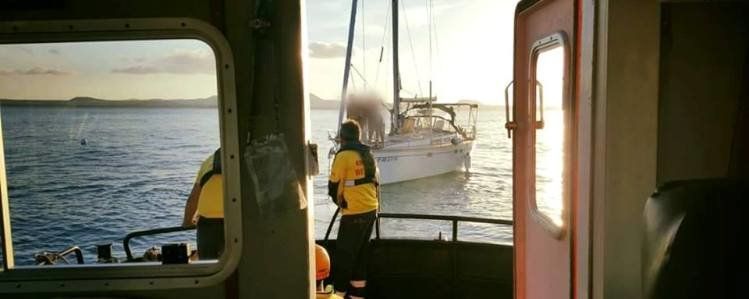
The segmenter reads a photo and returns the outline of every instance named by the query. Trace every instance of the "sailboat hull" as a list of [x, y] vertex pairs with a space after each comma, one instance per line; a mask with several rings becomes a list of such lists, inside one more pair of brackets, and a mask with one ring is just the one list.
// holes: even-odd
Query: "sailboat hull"
[[468, 140], [455, 144], [451, 143], [433, 146], [429, 146], [411, 147], [373, 150], [372, 152], [377, 162], [380, 173], [380, 180], [381, 184], [389, 184], [418, 179], [463, 170], [470, 165], [470, 153], [473, 147], [473, 141]]

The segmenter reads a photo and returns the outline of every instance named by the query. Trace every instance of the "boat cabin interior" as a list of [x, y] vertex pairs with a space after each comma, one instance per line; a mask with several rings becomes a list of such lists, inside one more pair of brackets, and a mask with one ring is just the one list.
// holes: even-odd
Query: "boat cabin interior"
[[[514, 27], [513, 52], [513, 83], [495, 82], [498, 95], [507, 85], [506, 118], [496, 119], [498, 136], [512, 138], [513, 218], [507, 220], [445, 215], [381, 213], [371, 240], [366, 298], [737, 298], [745, 294], [741, 279], [746, 277], [746, 255], [737, 250], [745, 227], [749, 169], [749, 5], [742, 1], [612, 0], [523, 0], [516, 4]], [[314, 203], [311, 180], [319, 166], [316, 148], [310, 141], [310, 118], [307, 63], [306, 8], [320, 1], [268, 0], [42, 0], [38, 1], [0, 0], [0, 44], [181, 39], [199, 40], [210, 47], [215, 57], [225, 214], [223, 253], [216, 259], [166, 263], [149, 261], [91, 265], [25, 266], [14, 260], [5, 159], [0, 159], [0, 214], [2, 266], [0, 273], [0, 296], [9, 298], [315, 298], [314, 243], [326, 246], [336, 264], [334, 239], [315, 240]], [[546, 162], [536, 159], [536, 135], [556, 129], [563, 152], [558, 161], [563, 167], [559, 215], [548, 216], [537, 204], [536, 171]], [[563, 59], [559, 119], [544, 118], [544, 88], [550, 89], [539, 66], [555, 48]], [[422, 239], [388, 238], [386, 222], [401, 219], [450, 223], [449, 235]], [[513, 244], [475, 242], [464, 239], [460, 227], [468, 222], [512, 228]], [[171, 232], [169, 227], [127, 235], [125, 244], [144, 235]], [[11, 72], [0, 67], [0, 82]], [[347, 2], [339, 8], [346, 14], [351, 5]]]

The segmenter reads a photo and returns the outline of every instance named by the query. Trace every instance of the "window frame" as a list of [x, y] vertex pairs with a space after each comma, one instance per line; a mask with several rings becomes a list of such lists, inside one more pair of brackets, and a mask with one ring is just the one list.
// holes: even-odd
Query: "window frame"
[[[534, 42], [531, 48], [529, 78], [529, 100], [533, 113], [533, 128], [531, 136], [532, 152], [532, 184], [529, 184], [529, 205], [531, 218], [556, 239], [563, 239], [569, 227], [569, 217], [568, 213], [571, 193], [571, 183], [572, 165], [571, 160], [573, 137], [571, 133], [573, 128], [573, 112], [570, 82], [570, 49], [567, 38], [564, 32], [556, 32]], [[540, 54], [560, 46], [563, 51], [563, 78], [562, 103], [564, 128], [563, 145], [562, 198], [561, 224], [556, 224], [553, 219], [538, 208], [536, 185], [537, 179], [536, 172], [537, 168], [536, 159], [536, 142], [537, 130], [536, 126], [538, 109], [538, 104], [536, 82], [537, 64]]]
[[224, 175], [225, 250], [217, 262], [202, 262], [180, 265], [164, 265], [157, 263], [66, 265], [53, 267], [15, 266], [13, 258], [12, 238], [2, 133], [0, 126], [0, 197], [0, 225], [3, 241], [2, 247], [3, 261], [0, 271], [0, 290], [14, 292], [108, 291], [202, 287], [219, 283], [231, 275], [239, 264], [242, 246], [242, 235], [240, 183], [240, 164], [233, 162], [239, 159], [239, 132], [236, 111], [236, 94], [233, 56], [228, 42], [220, 31], [204, 21], [190, 18], [146, 18], [142, 19], [124, 19], [12, 22], [0, 22], [0, 44], [148, 40], [177, 39], [192, 39], [202, 41], [211, 47], [216, 61], [216, 68], [220, 142], [222, 150], [222, 167]]

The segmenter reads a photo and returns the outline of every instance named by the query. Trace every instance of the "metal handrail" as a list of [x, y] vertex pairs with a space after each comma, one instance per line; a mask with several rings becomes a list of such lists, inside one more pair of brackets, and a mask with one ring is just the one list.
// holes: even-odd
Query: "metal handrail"
[[81, 250], [78, 246], [73, 246], [59, 253], [59, 255], [63, 257], [71, 253], [75, 254], [77, 264], [84, 264], [83, 254]]
[[401, 219], [410, 219], [433, 220], [451, 221], [452, 225], [452, 242], [458, 242], [458, 223], [461, 222], [486, 223], [493, 224], [513, 226], [513, 220], [473, 217], [462, 216], [442, 215], [409, 214], [401, 213], [379, 213], [376, 222], [376, 239], [380, 239], [380, 218]]
[[42, 252], [35, 255], [35, 259], [38, 265], [54, 265], [58, 260], [62, 260], [67, 264], [70, 262], [64, 257], [72, 253], [75, 255], [77, 264], [84, 264], [83, 254], [81, 250], [78, 246], [72, 246], [60, 252]]
[[396, 213], [379, 213], [377, 217], [382, 218], [405, 219], [443, 220], [448, 221], [468, 222], [483, 223], [505, 225], [512, 225], [515, 223], [511, 220], [501, 219], [474, 217], [463, 216], [441, 215], [416, 214]]
[[[509, 94], [509, 90], [512, 85], [513, 87], [514, 81], [510, 81], [507, 85], [504, 90], [505, 107], [505, 115], [506, 117], [505, 128], [507, 131], [508, 138], [512, 138], [512, 131], [516, 129], [517, 127], [517, 123], [513, 120], [510, 119], [510, 115], [511, 115], [510, 111]], [[514, 117], [514, 112], [513, 115]]]
[[543, 84], [539, 81], [537, 79], [536, 83], [538, 94], [537, 99], [539, 103], [539, 106], [535, 108], [539, 112], [540, 116], [540, 120], [536, 120], [536, 129], [542, 129], [545, 127], [544, 114], [543, 115], [544, 109], [544, 105]]
[[126, 235], [126, 236], [123, 240], [123, 247], [128, 261], [133, 259], [129, 243], [132, 238], [150, 235], [184, 231], [196, 229], [196, 225], [192, 225], [188, 226], [181, 226], [173, 227], [161, 228], [139, 231], [132, 232]]
[[[409, 214], [403, 213], [378, 213], [378, 217], [375, 223], [375, 238], [380, 240], [380, 219], [384, 218], [397, 219], [413, 219], [428, 220], [451, 221], [452, 225], [452, 242], [458, 242], [458, 223], [462, 222], [483, 223], [512, 226], [515, 221], [503, 219], [496, 219], [475, 217], [444, 215]], [[337, 209], [332, 218], [325, 235], [324, 240], [327, 241], [332, 230], [333, 225], [335, 222], [340, 211]]]
[[337, 207], [336, 211], [335, 211], [333, 216], [329, 224], [324, 237], [324, 241], [328, 241], [331, 232], [334, 224], [337, 218], [340, 211], [340, 207]]

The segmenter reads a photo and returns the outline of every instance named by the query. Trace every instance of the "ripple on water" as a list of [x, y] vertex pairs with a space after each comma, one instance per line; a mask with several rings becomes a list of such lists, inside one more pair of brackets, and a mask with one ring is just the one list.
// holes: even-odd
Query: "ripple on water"
[[[95, 260], [95, 245], [112, 242], [117, 255], [123, 256], [121, 242], [125, 234], [137, 230], [180, 225], [184, 203], [190, 191], [200, 163], [219, 146], [216, 113], [205, 113], [205, 109], [138, 109], [27, 107], [3, 107], [2, 111], [13, 235], [17, 264], [31, 265], [33, 253], [42, 250], [61, 250], [71, 245], [78, 245], [84, 250], [87, 262]], [[511, 144], [504, 134], [499, 111], [483, 111], [478, 124], [479, 137], [472, 155], [473, 168], [470, 174], [452, 173], [421, 180], [382, 186], [382, 212], [458, 215], [508, 219], [512, 216], [511, 199]], [[330, 147], [326, 132], [334, 130], [337, 111], [315, 110], [312, 114], [312, 141], [319, 144], [321, 174], [314, 178], [315, 232], [320, 239], [323, 235], [336, 208], [327, 197], [327, 176], [329, 165], [326, 155]], [[434, 239], [441, 234], [449, 237], [449, 222], [390, 220], [381, 228], [385, 236]], [[511, 229], [467, 225], [460, 228], [462, 239], [511, 243]], [[134, 253], [139, 254], [153, 245], [169, 242], [194, 242], [194, 231], [133, 240]], [[82, 138], [87, 138], [88, 145], [79, 145]]]

